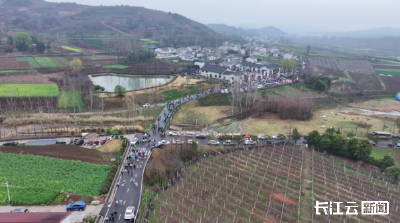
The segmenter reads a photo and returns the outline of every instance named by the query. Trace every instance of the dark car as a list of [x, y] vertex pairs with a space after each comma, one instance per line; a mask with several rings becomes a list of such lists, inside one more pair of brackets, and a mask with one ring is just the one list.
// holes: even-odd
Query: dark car
[[69, 211], [77, 210], [81, 211], [85, 210], [86, 206], [86, 203], [82, 201], [76, 201], [78, 202], [71, 203], [67, 205], [66, 210]]
[[17, 146], [18, 144], [18, 142], [10, 141], [5, 143], [1, 144], [4, 146]]
[[84, 142], [84, 140], [82, 139], [78, 139], [75, 143], [75, 145], [82, 145]]
[[400, 136], [398, 135], [392, 135], [392, 138], [400, 138]]
[[196, 135], [196, 138], [201, 138], [205, 139], [206, 137], [206, 135], [204, 134], [200, 134]]
[[305, 136], [304, 134], [304, 139], [307, 139], [308, 135], [307, 133]]
[[160, 142], [158, 143], [154, 146], [152, 147], [155, 148], [159, 148], [163, 146], [164, 145]]
[[29, 210], [25, 208], [17, 208], [19, 209], [15, 209], [11, 211], [6, 212], [8, 213], [29, 213]]

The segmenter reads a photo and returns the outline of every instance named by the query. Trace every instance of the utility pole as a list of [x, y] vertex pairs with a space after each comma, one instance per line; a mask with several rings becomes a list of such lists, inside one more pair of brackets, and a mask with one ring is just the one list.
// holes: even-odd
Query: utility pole
[[5, 184], [4, 182], [4, 185], [7, 185], [7, 190], [8, 194], [9, 204], [11, 205], [10, 195], [9, 190], [9, 185], [7, 180]]

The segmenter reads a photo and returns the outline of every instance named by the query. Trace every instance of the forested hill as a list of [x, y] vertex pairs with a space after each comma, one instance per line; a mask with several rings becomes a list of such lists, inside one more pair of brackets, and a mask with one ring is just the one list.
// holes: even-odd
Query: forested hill
[[261, 29], [248, 29], [238, 28], [233, 26], [229, 26], [224, 24], [207, 24], [207, 26], [215, 31], [215, 32], [227, 35], [238, 35], [243, 36], [241, 35], [250, 36], [263, 36], [270, 35], [277, 36], [286, 35], [283, 31], [278, 28], [272, 26], [260, 28]]
[[12, 34], [22, 29], [28, 32], [33, 32], [55, 34], [61, 32], [74, 33], [77, 35], [100, 34], [107, 30], [116, 32], [115, 28], [121, 33], [137, 36], [143, 38], [147, 38], [169, 44], [192, 45], [219, 45], [225, 38], [221, 35], [216, 33], [203, 24], [196, 22], [178, 14], [147, 9], [142, 7], [124, 6], [90, 6], [73, 3], [52, 3], [41, 0], [7, 0], [5, 1], [0, 1], [0, 32], [2, 35], [7, 34]]

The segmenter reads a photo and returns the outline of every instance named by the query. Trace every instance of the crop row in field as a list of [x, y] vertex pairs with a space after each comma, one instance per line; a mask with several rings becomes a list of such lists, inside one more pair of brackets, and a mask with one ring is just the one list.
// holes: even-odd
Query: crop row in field
[[43, 84], [0, 84], [0, 97], [58, 97], [59, 93], [57, 85]]
[[61, 191], [79, 194], [95, 195], [96, 196], [100, 194], [100, 191], [109, 172], [110, 166], [86, 163], [78, 161], [64, 160], [40, 156], [4, 153], [0, 153], [0, 172], [2, 173], [0, 176], [0, 182], [8, 181], [9, 185], [21, 187], [35, 187], [47, 190]]
[[42, 68], [51, 67], [64, 67], [69, 65], [68, 61], [65, 59], [61, 57], [19, 57], [15, 59], [18, 61], [24, 61], [28, 62], [30, 67], [35, 68], [39, 68], [44, 67]]
[[17, 73], [37, 73], [37, 70], [2, 70], [4, 71], [0, 71], [0, 74]]
[[400, 77], [400, 70], [398, 69], [385, 69], [375, 68], [375, 69], [376, 74], [380, 75], [378, 74], [390, 75], [396, 77]]
[[74, 48], [67, 46], [61, 46], [61, 48], [72, 51], [78, 53], [83, 53], [84, 51], [80, 49]]
[[103, 68], [110, 69], [124, 69], [129, 67], [130, 66], [120, 65], [107, 65], [103, 66]]
[[[55, 190], [50, 190], [45, 188], [27, 187], [16, 187], [10, 186], [9, 188], [10, 198], [11, 202], [12, 200], [12, 205], [33, 205], [50, 204], [59, 193], [59, 191]], [[3, 185], [0, 188], [0, 205], [5, 205], [9, 204], [7, 187]]]

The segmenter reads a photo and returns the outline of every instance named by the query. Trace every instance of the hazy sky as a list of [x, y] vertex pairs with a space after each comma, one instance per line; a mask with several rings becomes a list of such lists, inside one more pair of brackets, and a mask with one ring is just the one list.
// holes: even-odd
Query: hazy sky
[[[79, 4], [94, 5], [122, 5], [142, 6], [146, 8], [155, 9], [170, 12], [178, 13], [196, 21], [203, 23], [222, 23], [237, 26], [243, 25], [252, 28], [257, 28], [261, 26], [275, 26], [289, 32], [294, 29], [299, 30], [306, 29], [310, 31], [317, 29], [321, 29], [321, 31], [351, 31], [389, 26], [396, 27], [400, 27], [398, 23], [400, 5], [400, 1], [396, 0], [285, 0], [253, 0], [249, 1], [237, 0], [202, 0], [198, 1], [192, 0], [71, 0], [70, 2], [75, 2]], [[46, 0], [52, 2], [68, 2], [62, 0]]]

